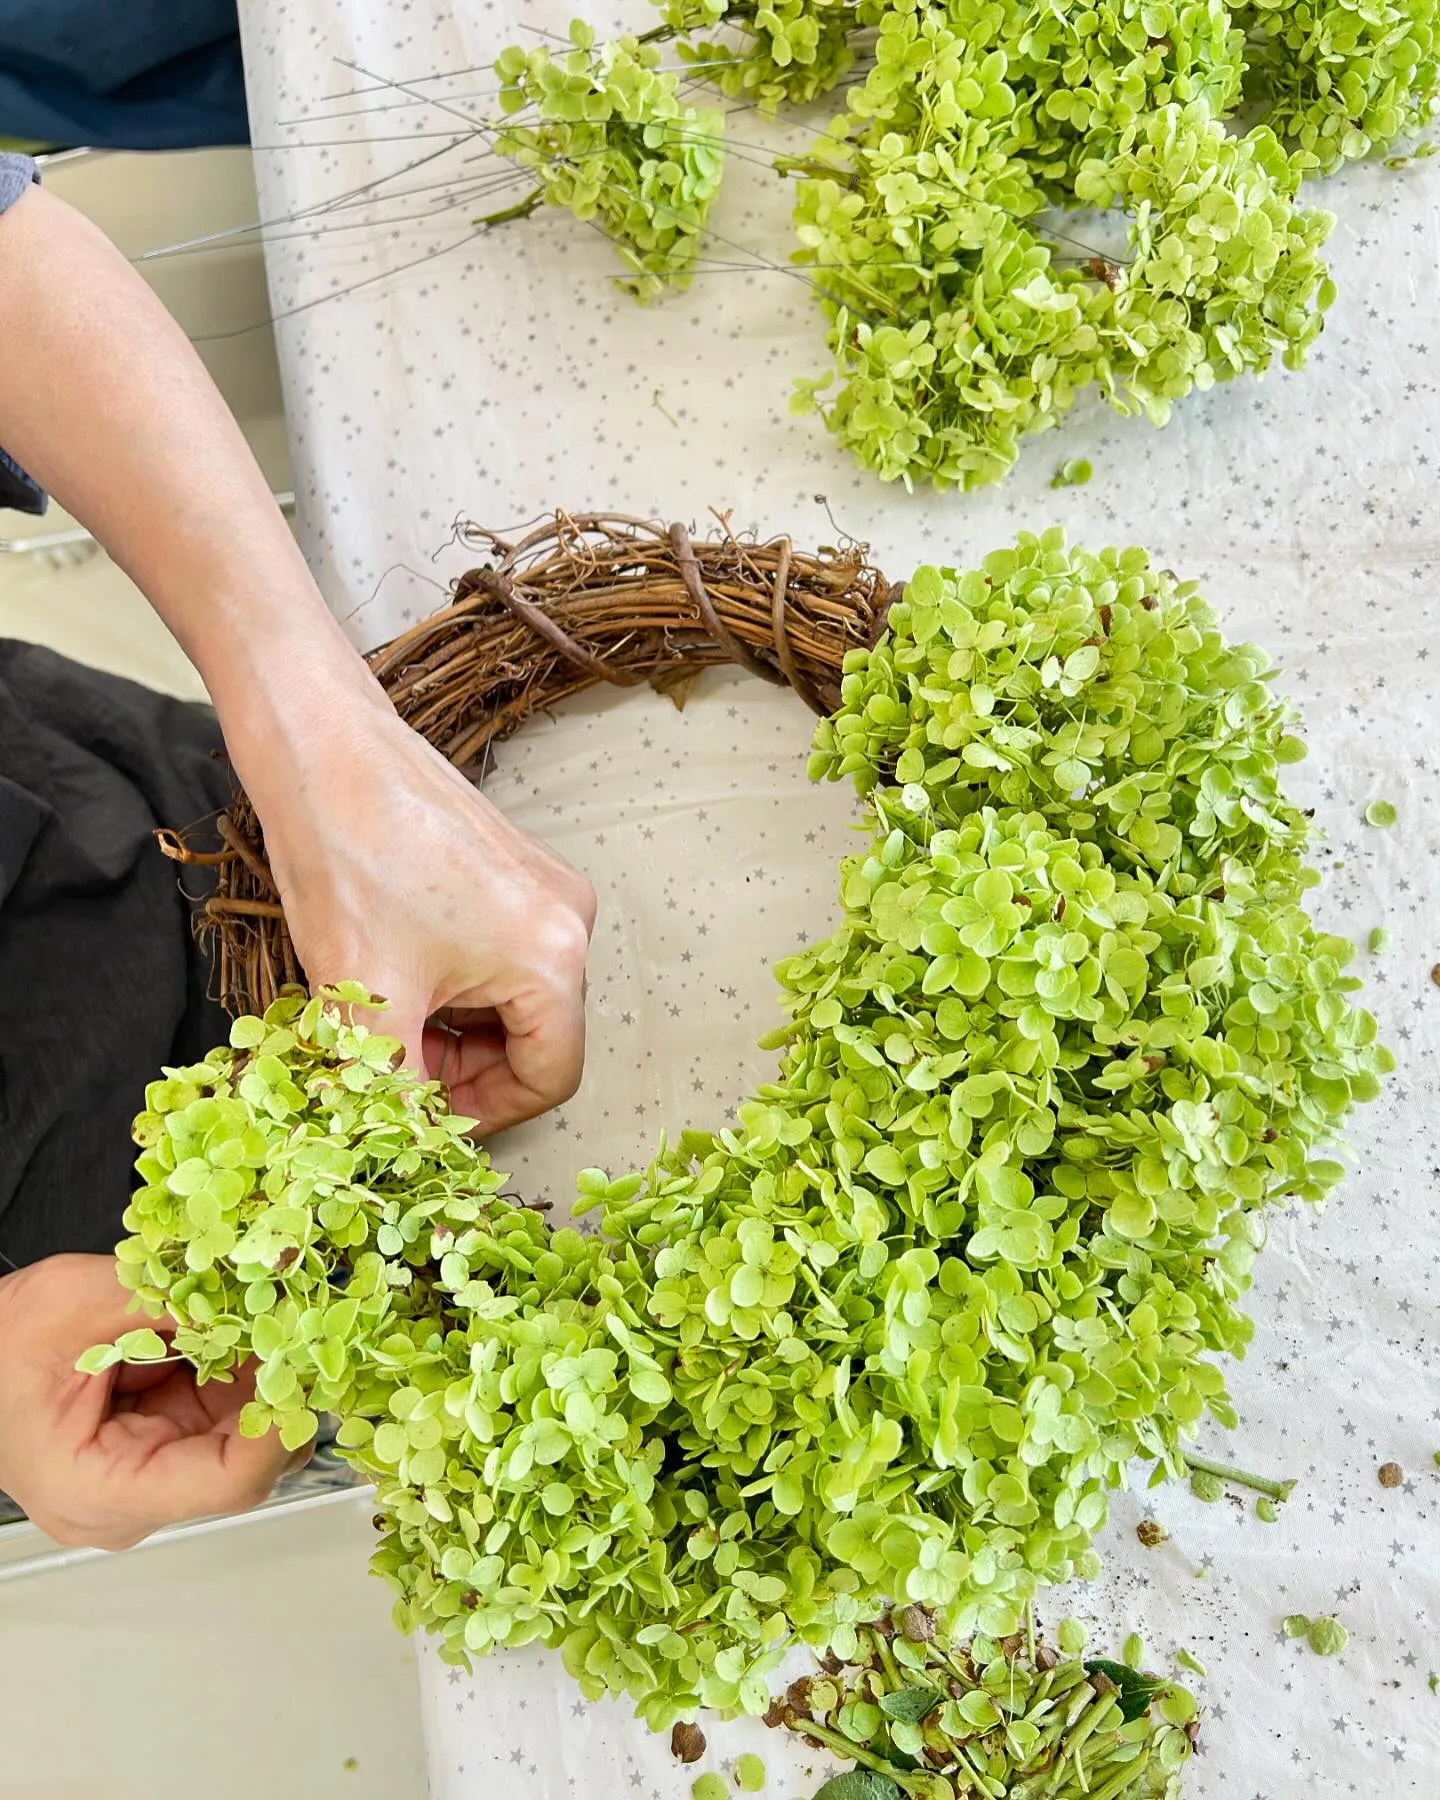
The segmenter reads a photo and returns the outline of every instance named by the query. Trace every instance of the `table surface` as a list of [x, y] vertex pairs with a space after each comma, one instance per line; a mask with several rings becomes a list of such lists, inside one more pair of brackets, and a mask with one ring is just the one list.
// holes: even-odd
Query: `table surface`
[[[1211, 1430], [1206, 1449], [1301, 1480], [1278, 1525], [1170, 1490], [1153, 1501], [1171, 1542], [1147, 1552], [1133, 1535], [1145, 1501], [1122, 1495], [1102, 1541], [1106, 1574], [1045, 1606], [1091, 1619], [1098, 1641], [1141, 1628], [1160, 1666], [1186, 1645], [1207, 1664], [1205, 1749], [1186, 1787], [1195, 1800], [1434, 1794], [1440, 1786], [1440, 1641], [1440, 1397], [1436, 1385], [1436, 1052], [1440, 1049], [1437, 728], [1440, 607], [1439, 164], [1350, 170], [1321, 197], [1340, 216], [1330, 252], [1341, 295], [1308, 369], [1195, 396], [1163, 433], [1083, 406], [997, 490], [940, 498], [883, 487], [786, 408], [791, 378], [824, 367], [820, 320], [803, 283], [785, 268], [786, 216], [747, 147], [770, 138], [752, 114], [732, 118], [733, 157], [707, 268], [689, 295], [645, 310], [613, 291], [606, 246], [563, 214], [484, 234], [471, 221], [516, 193], [473, 125], [493, 113], [492, 58], [503, 44], [582, 12], [604, 31], [644, 15], [642, 0], [618, 7], [495, 0], [454, 10], [434, 0], [242, 0], [257, 154], [304, 543], [329, 601], [360, 643], [377, 643], [434, 607], [467, 560], [452, 540], [457, 517], [505, 527], [564, 505], [706, 522], [710, 508], [802, 543], [859, 537], [896, 578], [923, 560], [966, 564], [1022, 529], [1064, 523], [1076, 540], [1141, 542], [1203, 585], [1235, 634], [1264, 642], [1303, 708], [1314, 750], [1295, 781], [1330, 837], [1319, 913], [1361, 940], [1383, 923], [1392, 947], [1361, 965], [1400, 1072], [1352, 1132], [1354, 1173], [1326, 1215], [1278, 1214], [1255, 1290], [1256, 1343], [1230, 1378], [1243, 1421], [1231, 1444]], [[639, 1166], [662, 1127], [719, 1123], [767, 1065], [751, 1043], [773, 1020], [769, 964], [826, 923], [851, 810], [845, 794], [804, 783], [808, 717], [790, 696], [722, 673], [703, 681], [683, 714], [656, 696], [588, 699], [500, 750], [486, 791], [592, 875], [600, 891], [586, 1087], [562, 1112], [502, 1141], [496, 1156], [528, 1190], [564, 1202], [580, 1165]], [[425, 1651], [421, 1667], [436, 1800], [563, 1800], [686, 1795], [691, 1777], [616, 1707], [581, 1703], [554, 1660], [528, 1653], [448, 1672]], [[805, 1789], [805, 1766], [744, 1723], [713, 1733], [708, 1768], [750, 1745], [768, 1758], [776, 1800]], [[1291, 1611], [1340, 1613], [1354, 1637], [1344, 1657], [1324, 1661], [1278, 1632]], [[1050, 491], [1057, 463], [1083, 453], [1097, 471], [1089, 488]], [[1393, 831], [1364, 827], [1363, 807], [1383, 795], [1400, 809]], [[1380, 1489], [1376, 1466], [1393, 1458], [1407, 1471], [1403, 1487]]]

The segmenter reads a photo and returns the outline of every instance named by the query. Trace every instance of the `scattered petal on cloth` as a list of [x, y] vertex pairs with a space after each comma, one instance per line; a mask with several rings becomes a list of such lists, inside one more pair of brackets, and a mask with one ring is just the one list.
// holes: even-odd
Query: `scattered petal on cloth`
[[[744, 157], [770, 128], [739, 112], [715, 260], [690, 295], [644, 311], [612, 291], [609, 249], [568, 217], [549, 216], [481, 240], [470, 221], [504, 201], [459, 112], [483, 118], [494, 97], [483, 68], [504, 43], [584, 12], [603, 30], [646, 16], [642, 0], [607, 8], [562, 0], [504, 0], [482, 12], [426, 1], [380, 18], [366, 0], [244, 0], [257, 142], [315, 144], [258, 154], [267, 217], [282, 219], [377, 183], [361, 206], [278, 230], [269, 255], [307, 549], [332, 603], [358, 641], [376, 643], [435, 606], [467, 558], [448, 544], [457, 515], [503, 526], [555, 508], [609, 507], [706, 524], [710, 506], [808, 543], [863, 537], [892, 578], [926, 560], [965, 564], [1022, 530], [1062, 522], [1081, 541], [1145, 543], [1222, 607], [1228, 632], [1266, 643], [1304, 710], [1313, 751], [1294, 782], [1330, 836], [1319, 913], [1359, 941], [1384, 924], [1390, 948], [1356, 961], [1401, 1066], [1384, 1099], [1355, 1121], [1352, 1177], [1325, 1216], [1277, 1214], [1255, 1291], [1256, 1345], [1230, 1375], [1242, 1425], [1204, 1438], [1210, 1453], [1299, 1481], [1274, 1526], [1232, 1501], [1206, 1507], [1181, 1490], [1120, 1496], [1104, 1538], [1105, 1576], [1047, 1605], [1048, 1620], [1074, 1609], [1113, 1647], [1136, 1628], [1161, 1669], [1185, 1646], [1206, 1664], [1204, 1751], [1185, 1784], [1190, 1800], [1392, 1800], [1440, 1793], [1440, 1521], [1440, 1384], [1436, 1380], [1440, 1067], [1440, 776], [1440, 408], [1436, 309], [1440, 166], [1355, 169], [1315, 194], [1341, 216], [1331, 248], [1340, 297], [1310, 368], [1195, 396], [1164, 433], [1084, 407], [1001, 488], [961, 500], [887, 490], [835, 452], [817, 424], [787, 414], [789, 382], [825, 366], [818, 318], [786, 258], [785, 200]], [[638, 1165], [664, 1129], [717, 1124], [771, 1063], [752, 1043], [775, 1019], [768, 965], [829, 925], [850, 800], [803, 781], [808, 715], [791, 697], [730, 676], [708, 676], [681, 714], [653, 695], [598, 696], [499, 749], [486, 791], [590, 873], [601, 890], [586, 1086], [574, 1102], [495, 1149], [524, 1191], [564, 1202], [578, 1167]], [[553, 1658], [531, 1651], [451, 1672], [425, 1646], [421, 1663], [435, 1800], [685, 1800], [695, 1775], [751, 1748], [765, 1756], [776, 1800], [814, 1791], [820, 1772], [754, 1724], [713, 1729], [706, 1763], [684, 1770], [618, 1706], [583, 1704]], [[1290, 1612], [1337, 1613], [1353, 1633], [1344, 1655], [1323, 1659], [1278, 1629]], [[1095, 465], [1088, 487], [1051, 491], [1055, 468], [1081, 454]], [[1144, 1550], [1133, 1529], [1147, 1515], [1164, 1521], [1170, 1541]], [[1399, 808], [1389, 831], [1361, 822], [1377, 797]], [[1401, 1487], [1381, 1488], [1377, 1469], [1391, 1459], [1406, 1471]]]

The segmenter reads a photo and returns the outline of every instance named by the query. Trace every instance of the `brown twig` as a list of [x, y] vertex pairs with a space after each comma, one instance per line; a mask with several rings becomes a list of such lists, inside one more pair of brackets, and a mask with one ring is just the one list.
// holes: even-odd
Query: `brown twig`
[[217, 822], [217, 831], [232, 857], [238, 857], [262, 886], [274, 891], [273, 877], [268, 864], [235, 826], [228, 814], [221, 814]]
[[204, 911], [206, 916], [213, 919], [220, 919], [232, 915], [280, 920], [284, 918], [284, 908], [276, 902], [239, 897], [213, 897], [205, 903]]
[[[722, 519], [722, 536], [696, 542], [686, 528], [615, 514], [561, 514], [512, 537], [466, 524], [458, 540], [490, 560], [456, 582], [452, 603], [372, 653], [369, 664], [401, 716], [461, 769], [472, 768], [532, 713], [544, 711], [602, 681], [631, 686], [647, 682], [680, 701], [703, 669], [733, 662], [770, 681], [789, 685], [819, 714], [838, 705], [840, 672], [847, 652], [874, 644], [896, 593], [858, 545], [802, 554], [785, 538], [762, 542], [738, 538]], [[264, 1009], [283, 985], [302, 978], [254, 810], [241, 792], [218, 824], [225, 851], [193, 852], [181, 833], [164, 834], [161, 847], [176, 860], [213, 863], [219, 890], [200, 915], [200, 929], [213, 935], [220, 998], [235, 1013]]]
[[163, 855], [168, 859], [187, 866], [217, 866], [236, 860], [237, 852], [233, 849], [216, 852], [203, 852], [195, 849], [187, 843], [181, 833], [168, 827], [154, 829], [152, 834]]

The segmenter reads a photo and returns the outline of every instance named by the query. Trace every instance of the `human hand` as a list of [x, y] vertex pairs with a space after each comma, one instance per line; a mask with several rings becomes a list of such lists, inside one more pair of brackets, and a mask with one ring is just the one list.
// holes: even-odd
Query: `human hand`
[[[266, 846], [304, 969], [313, 985], [354, 978], [393, 1002], [384, 1027], [403, 1038], [411, 1065], [445, 1076], [457, 1107], [492, 1131], [547, 1109], [575, 1091], [583, 1059], [583, 969], [595, 904], [587, 882], [495, 810], [401, 721], [328, 610], [240, 430], [192, 347], [143, 281], [88, 220], [37, 188], [4, 214], [0, 290], [7, 354], [0, 358], [0, 439], [132, 576], [194, 661], [214, 700], [231, 757], [265, 827]], [[449, 1007], [461, 1036], [426, 1035], [425, 1018]], [[153, 430], [155, 395], [164, 394], [165, 430]]]
[[[254, 1394], [253, 1375], [242, 1371], [233, 1382], [197, 1385], [190, 1365], [170, 1363], [114, 1368], [94, 1377], [76, 1373], [75, 1362], [85, 1350], [143, 1322], [127, 1310], [131, 1296], [118, 1283], [111, 1258], [60, 1254], [0, 1279], [0, 1487], [24, 1508], [30, 1520], [63, 1546], [85, 1545], [111, 1550], [127, 1549], [168, 1523], [247, 1510], [265, 1499], [280, 1476], [309, 1459], [309, 1449], [289, 1455], [273, 1432], [260, 1439], [244, 1439], [237, 1428], [240, 1409]], [[165, 1335], [167, 1320], [153, 1323]]]
[[[230, 747], [264, 828], [266, 850], [301, 962], [312, 987], [356, 979], [391, 1003], [379, 1026], [405, 1043], [408, 1064], [447, 1082], [455, 1108], [491, 1134], [567, 1100], [579, 1084], [584, 1054], [584, 971], [596, 905], [590, 883], [530, 834], [513, 825], [434, 749], [400, 720], [374, 684], [372, 694], [352, 689], [328, 722], [312, 706], [305, 728], [283, 745]], [[426, 1028], [437, 1013], [450, 1029]]]

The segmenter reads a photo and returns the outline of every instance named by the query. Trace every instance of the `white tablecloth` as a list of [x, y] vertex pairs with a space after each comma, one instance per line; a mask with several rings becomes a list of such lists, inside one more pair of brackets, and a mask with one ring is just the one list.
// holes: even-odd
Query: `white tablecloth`
[[[464, 121], [493, 107], [488, 62], [503, 43], [582, 11], [607, 30], [613, 9], [551, 0], [491, 0], [453, 9], [433, 0], [243, 0], [256, 143], [304, 541], [327, 597], [361, 643], [377, 642], [434, 606], [467, 558], [448, 544], [456, 516], [509, 525], [563, 505], [705, 521], [709, 507], [807, 543], [862, 537], [893, 578], [924, 560], [967, 562], [1024, 529], [1062, 521], [1079, 540], [1141, 542], [1205, 586], [1234, 633], [1263, 640], [1304, 708], [1314, 751], [1296, 781], [1331, 837], [1321, 914], [1360, 939], [1383, 923], [1392, 947], [1360, 962], [1401, 1070], [1354, 1130], [1354, 1175], [1326, 1216], [1278, 1216], [1254, 1296], [1258, 1340], [1232, 1378], [1242, 1428], [1209, 1449], [1301, 1480], [1278, 1525], [1174, 1491], [1153, 1501], [1171, 1542], [1145, 1551], [1133, 1536], [1144, 1502], [1123, 1497], [1103, 1538], [1106, 1575], [1064, 1600], [1109, 1640], [1142, 1628], [1159, 1667], [1183, 1644], [1207, 1662], [1205, 1750], [1186, 1789], [1197, 1800], [1363, 1800], [1440, 1793], [1440, 1526], [1436, 1054], [1440, 1049], [1437, 730], [1440, 633], [1439, 167], [1352, 170], [1323, 196], [1340, 215], [1331, 253], [1341, 295], [1310, 369], [1197, 396], [1163, 433], [1083, 407], [997, 491], [945, 499], [884, 488], [833, 449], [818, 424], [787, 414], [790, 379], [825, 366], [819, 320], [804, 284], [785, 271], [786, 211], [746, 149], [767, 133], [740, 113], [713, 261], [690, 295], [644, 311], [612, 291], [607, 246], [561, 214], [477, 238], [470, 220], [502, 203], [495, 163]], [[787, 695], [720, 674], [703, 682], [683, 715], [655, 696], [600, 697], [502, 747], [488, 790], [595, 878], [605, 910], [595, 945], [590, 1073], [576, 1101], [498, 1148], [527, 1191], [564, 1200], [580, 1165], [637, 1166], [663, 1126], [718, 1123], [770, 1060], [749, 1046], [773, 1021], [769, 963], [826, 924], [850, 803], [802, 777], [809, 716]], [[617, 1708], [585, 1706], [552, 1660], [532, 1653], [448, 1672], [426, 1652], [421, 1664], [435, 1800], [680, 1800], [692, 1778]], [[710, 1768], [749, 1744], [767, 1757], [774, 1800], [813, 1790], [814, 1777], [757, 1725], [713, 1731]], [[1354, 1633], [1346, 1655], [1326, 1661], [1278, 1634], [1282, 1615], [1337, 1611]], [[1095, 464], [1089, 488], [1050, 492], [1057, 463], [1083, 453]], [[1400, 808], [1393, 831], [1366, 828], [1361, 810], [1382, 795]], [[1375, 1470], [1394, 1458], [1405, 1485], [1382, 1490]]]

